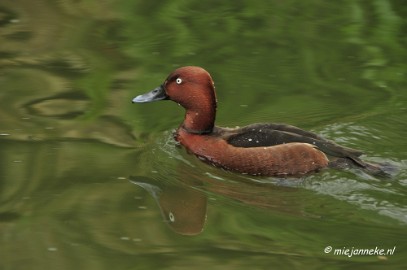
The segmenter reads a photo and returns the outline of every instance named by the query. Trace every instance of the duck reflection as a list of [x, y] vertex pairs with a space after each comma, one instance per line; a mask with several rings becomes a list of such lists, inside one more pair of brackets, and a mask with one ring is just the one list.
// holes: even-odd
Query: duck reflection
[[206, 194], [193, 188], [194, 187], [181, 184], [179, 185], [168, 183], [159, 182], [153, 179], [144, 177], [130, 177], [131, 182], [145, 189], [157, 202], [165, 222], [177, 233], [184, 235], [196, 235], [202, 232], [206, 218], [207, 198]]
[[207, 194], [219, 195], [258, 208], [281, 211], [285, 213], [304, 214], [301, 210], [303, 205], [289, 195], [294, 195], [298, 189], [290, 187], [271, 184], [270, 182], [266, 183], [246, 181], [227, 181], [209, 177], [205, 177], [204, 181], [193, 181], [173, 183], [140, 176], [130, 176], [131, 183], [143, 188], [154, 198], [158, 205], [165, 222], [174, 231], [179, 234], [186, 235], [195, 235], [200, 234], [203, 230], [207, 215]]

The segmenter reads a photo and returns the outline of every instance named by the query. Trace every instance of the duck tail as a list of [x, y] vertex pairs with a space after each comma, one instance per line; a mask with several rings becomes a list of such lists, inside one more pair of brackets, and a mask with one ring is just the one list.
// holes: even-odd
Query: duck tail
[[395, 167], [390, 164], [386, 163], [376, 163], [368, 162], [364, 161], [357, 157], [348, 157], [344, 158], [339, 158], [329, 162], [329, 168], [342, 169], [357, 168], [368, 174], [372, 176], [383, 178], [391, 178], [397, 170]]

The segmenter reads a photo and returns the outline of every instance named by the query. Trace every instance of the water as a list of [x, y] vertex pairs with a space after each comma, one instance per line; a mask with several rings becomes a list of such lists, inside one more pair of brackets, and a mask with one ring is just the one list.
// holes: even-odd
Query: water
[[[398, 1], [292, 2], [271, 1], [227, 2], [173, 1], [160, 3], [137, 1], [21, 1], [2, 0], [0, 7], [0, 269], [221, 269], [273, 268], [282, 269], [404, 269], [406, 265], [407, 183], [406, 123], [407, 119], [406, 8]], [[283, 122], [311, 130], [344, 145], [364, 150], [366, 160], [387, 163], [396, 169], [390, 179], [379, 179], [355, 170], [340, 171], [328, 170], [299, 179], [255, 178], [223, 171], [201, 162], [176, 145], [172, 139], [172, 131], [182, 121], [183, 111], [176, 104], [166, 101], [149, 104], [130, 104], [132, 98], [159, 85], [174, 68], [185, 65], [200, 65], [211, 73], [216, 85], [218, 101], [217, 125], [229, 127], [257, 122]], [[347, 249], [376, 249], [394, 250], [394, 254], [354, 256], [337, 255]]]

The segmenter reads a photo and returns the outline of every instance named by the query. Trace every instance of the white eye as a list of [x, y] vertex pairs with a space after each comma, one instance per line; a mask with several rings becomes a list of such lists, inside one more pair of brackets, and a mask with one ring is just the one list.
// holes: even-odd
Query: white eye
[[181, 84], [182, 83], [182, 79], [181, 78], [177, 78], [176, 81], [177, 84]]

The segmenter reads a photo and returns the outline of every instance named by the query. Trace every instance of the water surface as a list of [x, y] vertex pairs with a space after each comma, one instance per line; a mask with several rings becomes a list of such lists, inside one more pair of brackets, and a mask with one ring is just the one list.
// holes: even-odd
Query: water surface
[[[19, 1], [3, 0], [0, 4], [0, 269], [208, 269], [276, 268], [281, 269], [402, 269], [406, 266], [407, 188], [407, 78], [407, 11], [400, 1], [283, 2], [279, 1], [240, 3], [235, 2], [167, 1], [160, 3], [140, 1]], [[218, 105], [217, 125], [230, 127], [257, 122], [283, 122], [313, 131], [344, 145], [364, 150], [364, 160], [389, 164], [396, 169], [389, 180], [373, 177], [356, 170], [327, 170], [298, 179], [255, 178], [223, 171], [201, 162], [176, 145], [172, 138], [172, 132], [183, 118], [183, 109], [170, 101], [147, 104], [131, 104], [132, 97], [157, 87], [174, 68], [185, 65], [200, 65], [211, 73], [217, 89]], [[394, 249], [394, 255], [349, 256], [334, 254], [334, 249], [376, 249]]]

